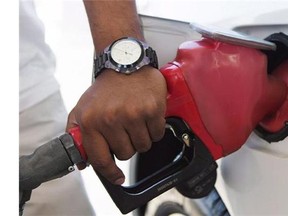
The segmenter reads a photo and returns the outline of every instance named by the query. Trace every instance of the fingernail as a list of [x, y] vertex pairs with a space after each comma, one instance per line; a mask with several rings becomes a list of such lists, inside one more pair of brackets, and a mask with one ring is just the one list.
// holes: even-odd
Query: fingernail
[[122, 177], [116, 180], [115, 181], [114, 183], [117, 185], [121, 185], [125, 182], [125, 178]]

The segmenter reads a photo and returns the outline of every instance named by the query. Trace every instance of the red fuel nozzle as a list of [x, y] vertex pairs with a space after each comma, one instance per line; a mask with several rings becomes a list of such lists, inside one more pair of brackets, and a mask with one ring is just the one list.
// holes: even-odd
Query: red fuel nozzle
[[176, 59], [162, 68], [161, 70], [167, 81], [169, 96], [168, 94], [167, 116], [176, 116], [182, 118], [209, 149], [215, 160], [231, 153], [240, 148], [245, 142], [258, 123], [268, 115], [277, 111], [284, 102], [287, 95], [287, 87], [283, 81], [267, 74], [267, 57], [260, 51], [255, 49], [221, 42], [205, 38], [198, 41], [190, 41], [182, 44], [179, 48]]

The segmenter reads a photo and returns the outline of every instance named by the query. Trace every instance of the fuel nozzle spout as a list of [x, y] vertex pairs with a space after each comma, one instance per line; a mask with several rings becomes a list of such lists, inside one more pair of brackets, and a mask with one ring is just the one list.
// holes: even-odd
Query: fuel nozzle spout
[[272, 42], [277, 45], [277, 49], [274, 51], [264, 51], [268, 58], [268, 73], [276, 79], [283, 82], [286, 86], [286, 95], [284, 100], [280, 108], [266, 116], [258, 125], [255, 130], [256, 134], [270, 143], [280, 141], [284, 139], [288, 136], [288, 36], [282, 33], [274, 33], [265, 39]]

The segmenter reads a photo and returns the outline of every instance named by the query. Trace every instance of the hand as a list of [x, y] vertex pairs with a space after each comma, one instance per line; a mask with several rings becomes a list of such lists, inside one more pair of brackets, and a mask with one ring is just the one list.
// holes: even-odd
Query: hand
[[99, 75], [91, 87], [83, 94], [75, 107], [69, 115], [67, 129], [77, 126], [80, 126], [84, 148], [88, 156], [88, 160], [93, 168], [114, 184], [123, 184], [125, 179], [123, 172], [117, 166], [113, 160], [110, 151], [120, 160], [126, 160], [130, 158], [137, 152], [144, 152], [150, 149], [152, 141], [158, 141], [163, 137], [165, 129], [166, 93], [166, 83], [164, 78], [158, 70], [149, 66], [144, 66], [138, 71], [130, 75], [120, 74], [108, 69]]

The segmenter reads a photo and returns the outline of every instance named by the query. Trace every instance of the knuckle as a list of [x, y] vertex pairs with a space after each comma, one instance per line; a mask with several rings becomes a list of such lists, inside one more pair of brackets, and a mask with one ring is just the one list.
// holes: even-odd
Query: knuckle
[[111, 165], [110, 160], [101, 159], [100, 161], [99, 159], [93, 162], [93, 166], [97, 171], [101, 171], [105, 170]]
[[[113, 106], [106, 106], [105, 108], [101, 108], [97, 113], [97, 122], [98, 122], [100, 127], [103, 126], [110, 126], [114, 124], [117, 120], [117, 107]], [[95, 116], [91, 117], [95, 119]]]
[[141, 116], [143, 111], [142, 108], [143, 107], [138, 107], [137, 105], [133, 105], [128, 108], [130, 109], [127, 109], [128, 113], [127, 114], [127, 118], [128, 116], [129, 120], [133, 122], [134, 121], [138, 119], [139, 117], [140, 116]]
[[118, 143], [118, 145], [114, 146], [112, 149], [113, 152], [117, 159], [122, 160], [127, 160], [131, 158], [135, 153], [135, 150], [131, 144], [129, 146], [126, 142], [125, 144]]
[[160, 108], [158, 104], [155, 100], [150, 100], [149, 103], [146, 104], [145, 108], [146, 112], [146, 116], [150, 118], [154, 118], [155, 116], [160, 114]]
[[133, 144], [134, 147], [136, 151], [141, 153], [144, 152], [148, 151], [151, 147], [152, 143], [149, 133], [144, 133], [142, 132], [141, 134], [141, 132], [137, 134], [137, 136], [133, 135], [135, 136], [131, 137]]
[[94, 118], [91, 118], [92, 113], [88, 110], [89, 111], [84, 112], [83, 111], [79, 117], [81, 123], [81, 127], [82, 126], [84, 130], [91, 128], [91, 127], [93, 123], [92, 119]]
[[163, 130], [164, 131], [160, 131], [157, 133], [153, 134], [153, 136], [151, 138], [153, 142], [155, 142], [159, 141], [163, 138], [165, 131]]
[[140, 142], [138, 143], [136, 148], [137, 150], [137, 152], [142, 153], [147, 152], [151, 147], [152, 143], [151, 141], [147, 141], [145, 142]]
[[153, 142], [154, 142], [158, 141], [162, 139], [165, 133], [165, 124], [166, 122], [164, 118], [160, 120], [159, 119], [157, 126], [156, 128], [155, 126], [155, 128], [151, 130], [151, 134], [150, 135]]
[[117, 113], [116, 109], [112, 108], [107, 108], [102, 116], [100, 116], [102, 119], [104, 124], [107, 125], [113, 125], [117, 119]]
[[129, 139], [125, 139], [126, 136], [122, 134], [120, 136], [114, 137], [116, 139], [112, 139], [108, 140], [109, 145], [111, 150], [117, 159], [122, 160], [126, 160], [133, 156], [134, 152], [133, 146], [130, 145], [132, 144], [128, 142], [130, 141]]
[[116, 158], [119, 160], [127, 160], [131, 158], [135, 153], [136, 152], [132, 150], [128, 151], [130, 150], [125, 150], [127, 151], [122, 151], [115, 153]]
[[126, 114], [126, 116], [130, 121], [134, 121], [140, 118], [146, 117], [144, 118], [154, 118], [160, 115], [162, 115], [164, 109], [162, 107], [156, 100], [155, 98], [149, 99], [147, 99], [147, 102], [141, 103], [136, 103], [127, 105], [124, 109]]
[[75, 114], [73, 113], [75, 112], [73, 112], [75, 108], [68, 114], [68, 119], [72, 118]]
[[154, 118], [157, 114], [158, 116], [159, 111], [157, 103], [152, 100], [146, 103], [140, 104], [135, 104], [130, 106], [128, 110], [127, 108], [128, 114], [128, 116], [130, 121], [134, 121], [138, 119], [143, 117], [148, 118]]

